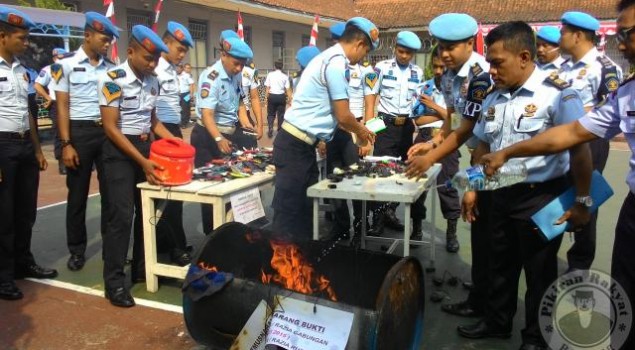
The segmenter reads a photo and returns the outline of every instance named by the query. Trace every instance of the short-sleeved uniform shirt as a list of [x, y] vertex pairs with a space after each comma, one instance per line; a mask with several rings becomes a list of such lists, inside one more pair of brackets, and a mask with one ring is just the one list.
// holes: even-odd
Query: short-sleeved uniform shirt
[[30, 129], [29, 119], [28, 98], [28, 87], [30, 79], [26, 69], [19, 60], [14, 58], [13, 63], [9, 63], [0, 56], [0, 131], [5, 132], [14, 132], [23, 133]]
[[242, 73], [242, 89], [244, 96], [243, 101], [247, 110], [250, 110], [251, 104], [251, 99], [250, 94], [252, 89], [257, 89], [259, 85], [258, 81], [257, 70], [249, 66], [244, 66]]
[[565, 60], [562, 56], [558, 56], [554, 61], [544, 64], [540, 64], [540, 63], [536, 61], [536, 67], [540, 69], [540, 70], [550, 74], [553, 72], [558, 72], [561, 68]]
[[413, 101], [417, 99], [416, 89], [423, 80], [424, 76], [421, 68], [411, 63], [406, 67], [400, 67], [394, 58], [393, 59], [385, 60], [377, 63], [374, 69], [377, 74], [377, 80], [373, 85], [372, 89], [374, 94], [379, 95], [379, 103], [377, 108], [378, 112], [395, 116], [398, 115], [409, 115], [411, 112]]
[[51, 66], [49, 65], [42, 68], [42, 69], [35, 80], [35, 83], [37, 83], [47, 88], [49, 92], [49, 96], [52, 98], [50, 99], [54, 101], [56, 100], [56, 96], [55, 91], [52, 89], [53, 85], [52, 86], [53, 79], [52, 81], [50, 70]]
[[199, 78], [197, 97], [196, 112], [198, 117], [202, 119], [202, 109], [210, 109], [214, 110], [215, 121], [218, 125], [225, 126], [235, 126], [238, 122], [238, 111], [243, 94], [242, 89], [242, 78], [241, 74], [229, 76], [223, 67], [220, 59], [211, 66], [205, 69], [201, 74]]
[[190, 93], [190, 86], [195, 83], [192, 77], [189, 73], [183, 71], [178, 75], [179, 79], [179, 92], [183, 94], [184, 93]]
[[290, 82], [289, 77], [280, 70], [276, 69], [275, 71], [268, 73], [264, 85], [269, 88], [269, 94], [275, 94], [279, 95], [281, 94], [285, 94], [286, 90], [290, 88]]
[[[434, 78], [432, 78], [422, 83], [417, 87], [416, 92], [417, 96], [419, 96], [425, 94], [429, 95], [433, 101], [435, 103], [441, 107], [446, 109], [445, 99], [443, 94], [438, 88], [435, 83]], [[415, 118], [422, 115], [439, 115], [435, 110], [428, 108], [423, 105], [423, 108], [419, 108], [420, 103], [418, 99], [413, 100], [413, 108], [411, 111], [411, 118]]]
[[160, 90], [156, 100], [156, 114], [158, 119], [163, 123], [180, 124], [180, 115], [181, 111], [180, 102], [180, 94], [179, 79], [176, 70], [176, 66], [167, 61], [165, 58], [161, 57], [155, 69], [156, 76], [159, 82]]
[[469, 58], [458, 71], [446, 70], [441, 79], [441, 88], [444, 95], [445, 102], [448, 109], [453, 108], [457, 114], [463, 115], [467, 99], [467, 93], [470, 80], [474, 77], [489, 71], [489, 65], [483, 56], [474, 51]]
[[350, 77], [348, 90], [349, 92], [349, 109], [357, 119], [364, 117], [364, 97], [373, 94], [373, 90], [368, 85], [365, 81], [366, 79], [366, 75], [374, 72], [373, 68], [370, 65], [357, 64], [353, 65], [349, 65], [349, 73]]

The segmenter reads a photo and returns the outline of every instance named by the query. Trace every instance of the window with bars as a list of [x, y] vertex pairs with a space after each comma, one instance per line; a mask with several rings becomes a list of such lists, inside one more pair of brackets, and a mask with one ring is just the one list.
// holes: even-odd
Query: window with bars
[[309, 45], [310, 41], [310, 35], [302, 34], [301, 43], [302, 43], [302, 47], [307, 46]]
[[285, 33], [281, 31], [273, 31], [272, 33], [273, 61], [282, 60], [283, 56], [283, 52], [285, 45]]
[[207, 36], [207, 22], [198, 20], [194, 20], [190, 19], [188, 25], [190, 33], [192, 36], [194, 40], [206, 40]]
[[194, 47], [189, 52], [189, 62], [193, 69], [192, 75], [196, 80], [199, 74], [203, 71], [208, 64], [207, 45], [207, 41], [208, 25], [206, 21], [190, 19], [188, 23], [188, 28], [194, 40]]
[[127, 30], [130, 32], [135, 25], [144, 25], [150, 27], [152, 24], [152, 15], [150, 12], [131, 9], [127, 9]]

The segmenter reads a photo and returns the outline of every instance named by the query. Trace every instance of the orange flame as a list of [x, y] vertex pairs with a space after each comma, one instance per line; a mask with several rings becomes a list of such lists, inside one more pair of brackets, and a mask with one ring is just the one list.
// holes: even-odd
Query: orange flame
[[214, 272], [218, 272], [218, 268], [214, 266], [210, 265], [207, 264], [203, 262], [199, 262], [198, 266], [202, 269]]
[[330, 300], [337, 301], [337, 297], [328, 279], [324, 276], [316, 272], [314, 268], [306, 261], [299, 249], [296, 245], [287, 243], [277, 243], [271, 240], [270, 244], [273, 250], [273, 255], [271, 261], [271, 266], [277, 272], [274, 274], [266, 274], [263, 270], [261, 277], [263, 284], [276, 283], [290, 290], [309, 295], [319, 292], [326, 292]]

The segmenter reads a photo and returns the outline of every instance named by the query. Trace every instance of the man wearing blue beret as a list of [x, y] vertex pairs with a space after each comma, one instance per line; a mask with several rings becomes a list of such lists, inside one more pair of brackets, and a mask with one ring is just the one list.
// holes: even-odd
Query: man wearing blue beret
[[87, 12], [85, 16], [84, 39], [81, 46], [76, 52], [68, 54], [65, 58], [51, 66], [50, 71], [52, 83], [52, 92], [56, 97], [60, 141], [62, 149], [62, 160], [67, 170], [66, 183], [68, 189], [66, 219], [66, 229], [67, 245], [70, 255], [66, 265], [71, 272], [81, 270], [85, 263], [85, 253], [87, 245], [86, 210], [93, 165], [96, 169], [99, 183], [101, 206], [101, 233], [105, 234], [105, 227], [107, 208], [107, 199], [106, 182], [103, 177], [103, 145], [106, 140], [106, 136], [102, 127], [97, 86], [99, 76], [116, 65], [106, 57], [113, 38], [120, 36], [118, 30], [107, 17], [95, 12]]
[[310, 239], [312, 232], [312, 205], [306, 194], [307, 188], [318, 181], [318, 172], [315, 149], [319, 141], [330, 141], [337, 127], [356, 134], [358, 141], [361, 145], [374, 141], [374, 134], [356, 120], [349, 108], [348, 75], [348, 63], [356, 64], [371, 50], [377, 47], [379, 40], [379, 31], [373, 23], [363, 17], [356, 17], [349, 20], [339, 42], [317, 56], [308, 64], [298, 85], [291, 108], [287, 112], [280, 132], [274, 142], [273, 162], [276, 167], [275, 192], [272, 205], [274, 209], [273, 228], [278, 232], [290, 234], [299, 239]]
[[29, 114], [27, 93], [29, 81], [26, 69], [16, 57], [24, 52], [27, 47], [29, 30], [36, 25], [26, 14], [12, 8], [0, 6], [0, 216], [2, 220], [0, 227], [0, 299], [15, 300], [23, 298], [23, 294], [15, 283], [15, 279], [32, 278], [55, 278], [58, 271], [38, 266], [30, 249], [32, 234], [32, 228], [36, 218], [39, 172], [47, 169], [47, 162], [41, 149], [34, 119]]
[[148, 159], [150, 151], [150, 132], [162, 138], [173, 138], [172, 134], [157, 118], [155, 109], [157, 96], [161, 88], [154, 72], [161, 54], [169, 50], [158, 35], [145, 26], [136, 25], [132, 29], [127, 51], [128, 59], [122, 64], [100, 75], [98, 87], [100, 111], [107, 139], [103, 146], [104, 170], [108, 202], [106, 231], [103, 235], [103, 249], [105, 294], [112, 304], [119, 307], [133, 307], [135, 303], [126, 286], [124, 268], [129, 245], [131, 231], [134, 231], [133, 257], [131, 267], [131, 278], [133, 283], [145, 281], [145, 263], [142, 226], [143, 221], [138, 183], [145, 181], [155, 185], [161, 185], [161, 180], [154, 171], [162, 167]]
[[[183, 139], [180, 125], [181, 121], [181, 106], [179, 84], [179, 79], [176, 66], [183, 60], [189, 49], [194, 45], [192, 37], [188, 29], [180, 23], [169, 21], [165, 32], [162, 38], [169, 52], [163, 52], [155, 70], [160, 87], [156, 102], [156, 118], [176, 137]], [[186, 250], [186, 238], [183, 226], [183, 201], [168, 201], [161, 217], [157, 223], [157, 242], [166, 241], [168, 247], [158, 247], [169, 250], [171, 260], [179, 266], [185, 266], [189, 264], [191, 259], [189, 254]]]
[[[201, 73], [198, 82], [196, 111], [198, 119], [192, 131], [191, 142], [196, 149], [195, 166], [200, 167], [215, 159], [231, 154], [233, 149], [242, 149], [251, 145], [245, 140], [248, 136], [244, 134], [241, 125], [245, 126], [251, 130], [255, 129], [248, 121], [244, 104], [241, 73], [247, 61], [253, 58], [253, 53], [250, 47], [236, 36], [228, 35], [221, 43], [221, 58]], [[202, 204], [201, 207], [203, 227], [203, 232], [208, 235], [215, 227], [212, 218], [212, 205]]]
[[[397, 34], [396, 46], [394, 48], [394, 58], [378, 62], [374, 68], [375, 72], [367, 76], [364, 82], [378, 98], [378, 117], [384, 120], [387, 129], [378, 135], [373, 154], [377, 156], [389, 156], [407, 158], [406, 154], [412, 144], [414, 129], [414, 122], [409, 118], [413, 100], [417, 99], [416, 89], [424, 79], [423, 70], [418, 66], [412, 63], [415, 53], [421, 48], [421, 41], [415, 33], [408, 31], [402, 31]], [[394, 214], [398, 203], [387, 203], [377, 202], [372, 205], [373, 213], [372, 227], [369, 233], [371, 235], [383, 235], [384, 226], [398, 230], [403, 230], [404, 226]], [[419, 200], [413, 204], [411, 215], [413, 219], [412, 239], [420, 239], [421, 233], [421, 222], [424, 217], [423, 201]], [[371, 118], [370, 114], [366, 116]]]
[[[599, 21], [587, 13], [579, 12], [567, 12], [561, 17], [562, 27], [561, 32], [560, 47], [564, 54], [568, 54], [571, 58], [562, 65], [559, 76], [571, 85], [580, 95], [587, 111], [604, 103], [610, 93], [616, 91], [622, 79], [622, 69], [595, 48], [595, 43], [597, 39], [596, 32], [600, 27]], [[590, 268], [595, 256], [597, 229], [596, 231], [598, 211], [595, 211], [591, 216], [590, 222], [574, 234], [575, 242], [566, 254], [570, 270], [586, 270]], [[609, 152], [609, 141], [604, 139], [596, 139], [589, 143], [591, 149], [594, 169], [601, 173], [605, 167]]]
[[[476, 125], [482, 102], [493, 83], [488, 73], [489, 66], [484, 57], [473, 51], [475, 36], [478, 32], [478, 25], [475, 19], [466, 14], [456, 13], [449, 13], [438, 16], [430, 22], [430, 33], [439, 41], [440, 55], [446, 66], [446, 71], [442, 77], [441, 82], [448, 113], [451, 119], [444, 122], [443, 131], [427, 143], [416, 144], [408, 152], [408, 168], [406, 174], [411, 177], [421, 176], [434, 164], [456, 151], [473, 136], [473, 130]], [[488, 248], [488, 215], [490, 195], [486, 192], [481, 192], [477, 201], [479, 216], [471, 219], [472, 277], [473, 286], [466, 301], [442, 306], [442, 310], [451, 314], [467, 317], [475, 317], [481, 315], [483, 306], [487, 298], [489, 257]], [[446, 239], [446, 251], [457, 252], [460, 247], [455, 233], [448, 232]], [[464, 199], [476, 196], [476, 192], [466, 192]], [[476, 142], [471, 143], [472, 148], [476, 146]]]
[[537, 56], [537, 67], [543, 71], [550, 73], [555, 72], [557, 73], [560, 68], [565, 61], [560, 54], [559, 44], [560, 40], [560, 30], [554, 26], [542, 26], [536, 34]]

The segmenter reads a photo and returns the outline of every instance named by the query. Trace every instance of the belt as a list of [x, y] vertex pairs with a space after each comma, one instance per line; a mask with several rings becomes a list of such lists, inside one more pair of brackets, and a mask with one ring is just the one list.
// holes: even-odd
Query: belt
[[29, 140], [31, 135], [30, 130], [26, 130], [25, 132], [0, 132], [0, 139], [17, 140]]
[[[217, 124], [216, 126], [220, 133], [228, 135], [232, 135], [234, 134], [236, 130], [236, 126], [227, 126], [219, 125]], [[196, 123], [200, 126], [205, 127], [201, 119], [197, 119]]]
[[78, 128], [87, 127], [102, 127], [103, 125], [102, 121], [101, 119], [97, 119], [95, 120], [70, 120], [70, 126], [73, 127], [80, 127]]
[[568, 184], [567, 177], [564, 175], [542, 182], [538, 182], [528, 183], [524, 182], [522, 183], [518, 183], [503, 189], [507, 189], [511, 191], [517, 191], [524, 192], [531, 189], [546, 187], [551, 186], [565, 186]]
[[290, 134], [300, 140], [312, 146], [316, 145], [317, 143], [317, 138], [299, 129], [293, 125], [285, 121], [284, 121], [281, 127]]
[[149, 140], [149, 135], [147, 132], [146, 134], [136, 135], [123, 134], [131, 141], [135, 141], [146, 142]]
[[379, 112], [378, 115], [382, 120], [387, 121], [391, 123], [396, 126], [401, 126], [405, 125], [406, 121], [409, 117], [409, 115], [408, 114], [396, 115], [396, 116], [381, 112]]

